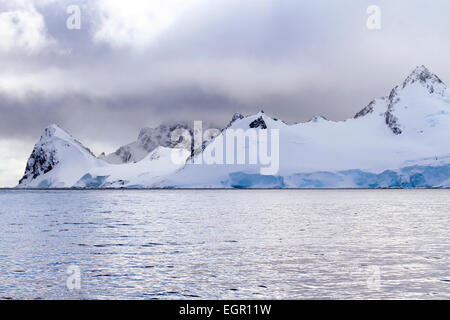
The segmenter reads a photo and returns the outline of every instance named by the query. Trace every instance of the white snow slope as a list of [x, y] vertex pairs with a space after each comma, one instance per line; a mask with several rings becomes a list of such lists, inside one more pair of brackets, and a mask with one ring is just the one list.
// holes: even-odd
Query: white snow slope
[[[66, 188], [79, 187], [88, 188], [105, 187], [116, 188], [141, 186], [155, 183], [167, 175], [174, 172], [182, 166], [171, 161], [172, 149], [162, 147], [158, 147], [142, 160], [138, 162], [119, 165], [110, 164], [95, 157], [89, 150], [67, 133], [56, 125], [51, 125], [45, 129], [40, 141], [36, 145], [28, 161], [25, 174], [19, 183], [18, 188]], [[172, 151], [177, 153], [179, 157], [187, 159], [190, 153], [182, 148]]]
[[168, 175], [183, 167], [185, 163], [174, 163], [171, 158], [173, 152], [178, 154], [177, 156], [186, 161], [190, 155], [189, 151], [182, 149], [174, 149], [163, 147], [158, 147], [142, 160], [135, 163], [121, 164], [117, 165], [111, 164], [94, 168], [84, 175], [74, 186], [78, 188], [139, 188], [148, 187], [158, 182], [163, 179]]
[[[223, 130], [221, 135], [210, 142], [201, 154], [189, 160], [185, 166], [171, 164], [170, 155], [172, 149], [156, 149], [162, 154], [157, 163], [146, 158], [139, 163], [113, 166], [99, 160], [94, 161], [83, 153], [86, 168], [83, 173], [82, 166], [61, 158], [59, 167], [33, 178], [29, 175], [19, 186], [36, 187], [76, 186], [81, 187], [131, 187], [180, 188], [382, 188], [450, 187], [450, 92], [439, 78], [422, 66], [415, 69], [402, 84], [394, 88], [388, 96], [373, 101], [353, 118], [345, 121], [335, 122], [318, 117], [309, 122], [291, 125], [271, 118], [262, 113], [244, 118], [235, 116], [230, 126]], [[215, 154], [216, 143], [232, 129], [250, 129], [265, 130], [269, 136], [273, 129], [279, 129], [279, 171], [270, 175], [261, 175], [260, 168], [266, 166], [252, 165], [197, 164], [206, 155]], [[261, 147], [260, 139], [250, 139], [245, 148]], [[57, 171], [59, 176], [66, 174], [72, 178], [58, 180], [53, 177]], [[45, 175], [53, 176], [50, 180]]]
[[56, 125], [51, 125], [44, 130], [39, 142], [35, 146], [33, 151], [28, 161], [24, 176], [20, 181], [18, 187], [39, 188], [68, 188], [73, 186], [88, 169], [105, 166], [106, 162], [99, 160], [89, 150], [67, 133]]

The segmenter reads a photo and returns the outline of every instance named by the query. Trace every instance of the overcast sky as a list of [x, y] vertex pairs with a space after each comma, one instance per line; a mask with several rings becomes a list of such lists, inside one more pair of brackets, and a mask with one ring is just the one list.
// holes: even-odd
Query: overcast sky
[[[407, 0], [387, 1], [321, 0], [126, 0], [0, 0], [0, 186], [14, 186], [23, 174], [27, 159], [44, 128], [51, 123], [57, 123], [96, 153], [111, 152], [121, 145], [135, 140], [140, 128], [178, 120], [205, 120], [224, 126], [235, 112], [252, 115], [262, 109], [268, 114], [291, 123], [305, 121], [316, 115], [322, 115], [333, 120], [342, 120], [352, 116], [374, 98], [386, 95], [418, 65], [425, 65], [445, 82], [450, 83], [450, 0]], [[369, 5], [378, 5], [381, 10], [381, 30], [370, 30], [367, 26]], [[79, 5], [81, 28], [71, 30], [66, 27], [68, 5]]]

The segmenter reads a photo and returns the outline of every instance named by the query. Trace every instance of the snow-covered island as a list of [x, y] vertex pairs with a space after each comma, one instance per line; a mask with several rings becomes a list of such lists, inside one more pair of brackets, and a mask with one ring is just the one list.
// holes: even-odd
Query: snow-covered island
[[[177, 148], [170, 138], [171, 131], [185, 126], [163, 126], [141, 130], [138, 140], [119, 149], [114, 154], [97, 156], [57, 125], [47, 127], [36, 145], [27, 163], [25, 174], [18, 184], [17, 188], [450, 188], [450, 92], [442, 81], [423, 66], [416, 68], [406, 79], [386, 96], [372, 101], [352, 118], [344, 121], [334, 122], [321, 117], [315, 117], [309, 122], [290, 125], [261, 113], [245, 117], [235, 113], [231, 122], [221, 133], [194, 152]], [[261, 175], [259, 165], [200, 164], [194, 160], [214, 147], [214, 140], [232, 130], [249, 128], [260, 130], [279, 129], [279, 172], [275, 175]], [[184, 162], [175, 164], [171, 158], [175, 152]], [[250, 139], [249, 145], [261, 143], [257, 140]]]

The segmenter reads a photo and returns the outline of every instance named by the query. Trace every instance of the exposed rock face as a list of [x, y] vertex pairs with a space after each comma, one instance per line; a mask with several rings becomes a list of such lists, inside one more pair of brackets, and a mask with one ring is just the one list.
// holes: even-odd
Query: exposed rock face
[[171, 134], [175, 131], [179, 129], [188, 130], [192, 134], [193, 131], [188, 124], [174, 124], [170, 125], [162, 125], [156, 128], [145, 128], [141, 130], [138, 136], [138, 140], [143, 148], [147, 151], [150, 152], [157, 148], [158, 146], [167, 147], [171, 148], [176, 146], [180, 141], [178, 140], [174, 142], [171, 138]]
[[357, 113], [354, 118], [357, 119], [365, 116], [374, 112], [374, 108], [378, 102], [385, 105], [384, 118], [386, 124], [395, 135], [399, 135], [403, 133], [403, 131], [401, 120], [395, 115], [398, 108], [402, 101], [401, 100], [409, 95], [413, 90], [415, 95], [416, 94], [421, 91], [426, 90], [423, 95], [432, 95], [443, 96], [448, 88], [446, 86], [438, 77], [432, 73], [424, 66], [419, 66], [413, 70], [413, 72], [406, 78], [402, 84], [391, 90], [389, 96], [376, 100], [374, 100], [366, 107]]
[[[174, 148], [184, 141], [182, 136], [177, 141], [172, 140], [172, 134], [179, 130], [187, 130], [192, 138], [194, 133], [193, 123], [181, 122], [180, 123], [170, 124], [164, 124], [154, 128], [144, 128], [140, 130], [137, 141], [121, 147], [113, 153], [106, 156], [101, 156], [98, 158], [113, 164], [118, 164], [138, 162], [145, 158], [146, 156], [159, 147]], [[200, 147], [199, 150], [195, 150], [194, 141], [190, 141], [191, 153], [194, 154], [202, 151]], [[209, 123], [203, 123], [203, 131], [212, 127]], [[239, 114], [235, 114], [233, 122], [239, 119]], [[190, 143], [187, 140], [186, 143]]]
[[393, 114], [394, 108], [394, 106], [401, 100], [398, 96], [398, 86], [391, 91], [391, 92], [388, 99], [388, 105], [387, 110], [385, 114], [385, 121], [388, 126], [392, 131], [394, 134], [398, 135], [402, 133], [403, 132], [401, 128], [401, 126], [397, 117]]
[[56, 158], [56, 151], [54, 150], [47, 151], [44, 145], [37, 145], [34, 149], [27, 163], [27, 164], [24, 176], [20, 179], [19, 184], [21, 184], [26, 181], [34, 179], [38, 177], [39, 175], [44, 174], [52, 170], [54, 166], [58, 164], [58, 160]]
[[45, 129], [28, 160], [24, 175], [19, 182], [19, 186], [25, 186], [31, 181], [52, 171], [61, 161], [65, 156], [73, 154], [73, 150], [85, 155], [85, 157], [95, 159], [95, 157], [91, 151], [76, 140], [63, 130], [56, 125], [51, 125]]
[[225, 128], [221, 130], [222, 132], [227, 129], [231, 127], [233, 124], [235, 122], [239, 120], [244, 119], [244, 116], [243, 115], [239, 113], [235, 113], [232, 118], [232, 119]]
[[370, 104], [357, 113], [354, 117], [354, 119], [356, 119], [364, 116], [373, 112], [374, 110], [374, 106], [376, 102], [374, 99]]
[[416, 68], [406, 79], [403, 83], [402, 87], [403, 89], [407, 86], [415, 83], [419, 83], [427, 89], [430, 94], [436, 93], [440, 95], [443, 95], [446, 88], [445, 84], [442, 81], [439, 77], [429, 71], [426, 67], [422, 65], [422, 66]]
[[243, 119], [244, 117], [243, 115], [239, 113], [235, 113], [232, 118], [231, 123], [235, 122], [237, 120]]
[[321, 116], [316, 116], [314, 117], [307, 122], [309, 122], [316, 123], [322, 121], [327, 121], [329, 120], [325, 117]]
[[25, 183], [27, 181], [37, 178], [39, 175], [44, 174], [52, 170], [54, 166], [58, 164], [58, 160], [56, 157], [56, 151], [51, 145], [51, 140], [55, 133], [57, 129], [55, 125], [51, 125], [45, 129], [39, 141], [35, 146], [32, 153], [29, 158], [26, 167], [25, 171], [24, 176], [20, 179], [19, 184]]
[[398, 135], [402, 134], [403, 131], [402, 130], [397, 117], [393, 115], [389, 110], [387, 113], [386, 111], [385, 117], [386, 123], [390, 129], [391, 129], [394, 134]]
[[172, 148], [182, 141], [175, 141], [171, 140], [172, 132], [178, 129], [188, 130], [192, 135], [193, 131], [189, 124], [181, 123], [179, 124], [164, 124], [154, 128], [144, 128], [140, 130], [137, 141], [121, 147], [113, 153], [101, 158], [112, 164], [117, 164], [137, 162], [143, 159], [151, 152], [160, 146]]
[[[28, 160], [25, 173], [18, 187], [35, 188], [107, 187], [118, 188], [162, 187], [167, 188], [192, 187], [257, 187], [319, 187], [362, 187], [367, 188], [390, 187], [441, 187], [450, 188], [449, 168], [450, 158], [448, 139], [450, 135], [450, 92], [442, 81], [422, 66], [417, 68], [385, 97], [374, 100], [351, 119], [343, 121], [328, 121], [322, 117], [314, 117], [309, 124], [303, 123], [289, 125], [265, 115], [263, 112], [245, 117], [237, 113], [233, 117], [230, 124], [221, 134], [226, 135], [226, 130], [248, 130], [252, 128], [271, 130], [279, 130], [277, 173], [281, 178], [273, 176], [263, 177], [258, 173], [261, 166], [250, 164], [213, 165], [187, 162], [195, 155], [205, 151], [205, 155], [215, 155], [217, 145], [211, 145], [215, 138], [209, 138], [220, 131], [204, 138], [203, 144], [197, 139], [195, 147], [193, 141], [184, 148], [171, 149], [183, 140], [174, 141], [170, 138], [176, 129], [187, 130], [192, 137], [193, 131], [190, 125], [176, 124], [142, 129], [136, 141], [107, 156], [103, 154], [96, 158], [89, 150], [63, 130], [54, 125], [46, 128]], [[113, 156], [118, 165], [111, 165], [101, 160]], [[251, 140], [252, 144], [261, 150], [261, 141]], [[181, 161], [174, 164], [174, 153]], [[209, 128], [203, 124], [203, 134]]]
[[251, 123], [249, 124], [250, 128], [254, 128], [267, 129], [267, 126], [262, 116], [260, 116], [260, 117]]

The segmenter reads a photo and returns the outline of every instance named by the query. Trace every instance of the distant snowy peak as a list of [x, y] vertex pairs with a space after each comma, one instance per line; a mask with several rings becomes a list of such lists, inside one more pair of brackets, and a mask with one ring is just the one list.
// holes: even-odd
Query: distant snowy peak
[[357, 113], [354, 117], [354, 119], [362, 118], [363, 117], [374, 112], [376, 107], [381, 104], [383, 109], [382, 112], [384, 112], [387, 110], [385, 109], [387, 97], [383, 97], [383, 98], [373, 100], [364, 108]]
[[90, 149], [86, 147], [80, 142], [74, 138], [68, 133], [57, 125], [53, 124], [45, 128], [43, 133], [41, 136], [40, 141], [41, 143], [50, 140], [57, 138], [73, 144], [83, 152], [87, 153], [91, 156], [95, 157], [95, 156]]
[[244, 117], [243, 115], [239, 113], [235, 113], [232, 118], [231, 123], [232, 123], [237, 120], [243, 119]]
[[409, 85], [413, 85], [418, 84], [427, 89], [427, 91], [431, 94], [435, 93], [443, 96], [447, 88], [446, 86], [438, 76], [430, 72], [426, 67], [422, 65], [422, 66], [416, 68], [405, 80], [402, 85], [402, 89], [405, 89]]
[[277, 121], [265, 115], [264, 111], [261, 111], [255, 115], [244, 116], [239, 113], [235, 113], [232, 118], [229, 124], [223, 129], [222, 128], [222, 132], [232, 127], [237, 127], [241, 129], [247, 129], [251, 128], [256, 129], [258, 128], [263, 129], [267, 129], [267, 125], [265, 120], [269, 119], [273, 121]]
[[241, 129], [245, 130], [252, 129], [259, 129], [263, 130], [288, 126], [285, 122], [275, 118], [273, 118], [265, 114], [263, 110], [258, 113], [253, 115], [244, 116], [238, 113], [234, 115], [232, 120], [227, 127], [226, 127], [221, 131], [224, 132], [228, 129]]
[[45, 128], [40, 138], [40, 142], [44, 142], [50, 140], [54, 138], [58, 138], [69, 141], [74, 140], [72, 136], [55, 124], [52, 124]]
[[329, 120], [325, 117], [321, 116], [315, 116], [308, 121], [310, 123], [316, 123], [324, 121], [328, 121]]
[[400, 95], [408, 94], [428, 96], [430, 95], [435, 96], [439, 98], [447, 94], [447, 87], [443, 81], [436, 75], [432, 73], [424, 66], [420, 66], [415, 68], [411, 74], [404, 80], [402, 84], [397, 86], [393, 88], [388, 97], [390, 103], [394, 102], [394, 104]]
[[[24, 175], [19, 182], [19, 186], [26, 187], [40, 180], [45, 176], [50, 173], [68, 158], [73, 158], [74, 160], [78, 158], [88, 159], [92, 161], [96, 161], [94, 154], [87, 148], [65, 131], [53, 123], [45, 129], [28, 160]], [[44, 186], [48, 186], [46, 182]], [[34, 185], [32, 186], [36, 187], [39, 185]]]
[[387, 109], [385, 115], [386, 123], [395, 135], [399, 135], [406, 131], [410, 133], [429, 131], [430, 127], [434, 127], [443, 121], [448, 124], [448, 119], [442, 118], [442, 115], [446, 116], [449, 112], [449, 97], [446, 85], [436, 75], [432, 73], [424, 66], [420, 66], [415, 69], [405, 80], [401, 86], [395, 87], [387, 98]]
[[[439, 77], [432, 73], [424, 66], [420, 66], [415, 68], [411, 74], [404, 80], [402, 84], [393, 88], [388, 96], [374, 100], [367, 106], [357, 113], [354, 118], [357, 119], [372, 113], [376, 110], [383, 113], [385, 123], [395, 135], [401, 135], [410, 124], [419, 118], [428, 117], [434, 112], [445, 112], [448, 105], [448, 92], [446, 86]], [[438, 105], [442, 99], [447, 100], [440, 111]], [[416, 126], [413, 130], [420, 130]]]
[[245, 118], [242, 114], [236, 112], [233, 116], [231, 121], [229, 123], [223, 130], [224, 130], [232, 126], [236, 121], [241, 120]]
[[178, 129], [184, 129], [192, 132], [191, 125], [184, 123], [177, 123], [175, 124], [164, 124], [154, 128], [147, 127], [140, 130], [137, 140], [127, 145], [121, 147], [113, 153], [106, 156], [101, 156], [101, 159], [103, 159], [109, 163], [114, 164], [133, 163], [138, 162], [146, 157], [151, 152], [160, 146], [162, 147], [173, 148], [179, 141], [172, 141], [171, 136], [172, 132]]
[[[179, 129], [189, 131], [192, 136], [193, 132], [193, 123], [184, 122], [163, 124], [155, 128], [146, 127], [140, 130], [137, 140], [127, 145], [121, 147], [113, 153], [108, 155], [101, 154], [99, 158], [111, 164], [135, 163], [140, 161], [146, 157], [151, 152], [159, 147], [172, 148], [176, 147], [181, 142], [181, 138], [176, 141], [172, 140], [172, 133]], [[204, 130], [214, 127], [209, 123], [203, 122], [203, 130]], [[238, 120], [241, 115], [237, 114], [233, 117], [233, 121]]]

